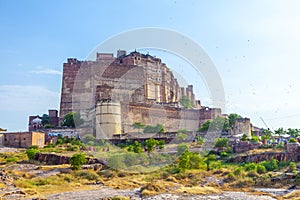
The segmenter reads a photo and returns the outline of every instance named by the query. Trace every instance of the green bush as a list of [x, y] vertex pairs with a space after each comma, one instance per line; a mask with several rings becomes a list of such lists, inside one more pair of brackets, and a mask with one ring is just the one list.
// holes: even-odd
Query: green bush
[[243, 141], [247, 141], [248, 140], [248, 136], [245, 134], [244, 133], [240, 140]]
[[5, 158], [5, 162], [8, 163], [16, 163], [18, 160], [18, 158], [14, 156], [10, 157]]
[[260, 163], [265, 167], [267, 171], [273, 171], [278, 169], [278, 161], [275, 159], [273, 158], [269, 161], [264, 161]]
[[98, 174], [96, 172], [87, 170], [83, 170], [81, 171], [77, 171], [75, 174], [76, 177], [85, 179], [90, 180], [97, 180], [98, 178]]
[[229, 146], [228, 139], [226, 138], [217, 138], [215, 142], [215, 147], [221, 148], [222, 147], [228, 147]]
[[246, 171], [256, 171], [257, 169], [257, 165], [254, 163], [247, 163], [247, 165], [246, 163], [244, 167]]
[[295, 184], [298, 186], [300, 186], [300, 172], [298, 172], [295, 178]]
[[39, 146], [35, 145], [31, 146], [27, 149], [39, 149]]
[[222, 151], [220, 154], [220, 157], [223, 158], [227, 157], [228, 155], [226, 151]]
[[33, 160], [36, 154], [39, 153], [39, 150], [34, 148], [30, 148], [32, 149], [28, 149], [24, 152], [26, 153], [29, 160]]
[[251, 137], [250, 142], [255, 143], [260, 141], [258, 136], [252, 136], [252, 139]]
[[160, 140], [158, 143], [159, 149], [164, 149], [165, 145], [165, 141], [164, 140]]
[[234, 172], [233, 171], [234, 175], [239, 176], [241, 176], [243, 171], [242, 167], [239, 167], [233, 170], [235, 171]]
[[265, 167], [265, 166], [258, 164], [257, 167], [256, 171], [257, 169], [257, 173], [262, 174], [266, 173], [267, 171]]
[[80, 153], [79, 154], [75, 154], [70, 158], [70, 162], [72, 167], [72, 169], [76, 170], [80, 169], [82, 165], [86, 163], [86, 156], [84, 154]]
[[297, 143], [298, 141], [294, 138], [290, 138], [288, 142], [291, 143]]
[[79, 151], [80, 150], [79, 146], [75, 145], [70, 145], [68, 146], [67, 147], [67, 151]]
[[290, 162], [289, 166], [289, 170], [290, 172], [294, 172], [297, 171], [297, 167], [295, 162]]

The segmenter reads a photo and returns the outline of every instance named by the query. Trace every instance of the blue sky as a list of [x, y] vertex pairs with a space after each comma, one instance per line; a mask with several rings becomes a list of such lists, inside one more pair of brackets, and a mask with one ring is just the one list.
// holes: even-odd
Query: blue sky
[[[226, 113], [235, 112], [250, 118], [254, 124], [264, 127], [259, 117], [263, 117], [270, 128], [286, 127], [299, 128], [300, 114], [300, 109], [298, 101], [300, 97], [299, 65], [300, 27], [300, 14], [298, 10], [300, 2], [296, 1], [278, 1], [274, 0], [264, 1], [128, 1], [25, 1], [3, 0], [0, 3], [0, 70], [1, 74], [0, 85], [0, 127], [13, 131], [27, 130], [28, 115], [42, 114], [47, 112], [48, 108], [59, 108], [62, 65], [68, 57], [75, 57], [83, 59], [99, 44], [113, 35], [133, 29], [147, 27], [156, 27], [174, 30], [191, 38], [201, 46], [214, 62], [223, 82], [226, 98]], [[203, 87], [199, 86], [197, 93], [203, 104], [210, 104], [209, 96]], [[170, 64], [176, 63], [173, 59], [161, 59]], [[183, 68], [185, 62], [178, 62]], [[159, 55], [158, 51], [153, 53]]]

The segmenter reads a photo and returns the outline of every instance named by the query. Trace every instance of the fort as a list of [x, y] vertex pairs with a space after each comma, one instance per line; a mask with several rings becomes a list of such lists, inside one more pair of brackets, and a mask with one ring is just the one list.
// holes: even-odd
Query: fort
[[[80, 61], [75, 58], [70, 58], [63, 65], [63, 70], [60, 112], [60, 122], [70, 111], [79, 112], [85, 123], [80, 127], [83, 133], [92, 133], [98, 138], [110, 138], [114, 135], [127, 133], [135, 131], [132, 124], [138, 122], [149, 125], [163, 124], [166, 131], [170, 132], [185, 129], [192, 131], [196, 131], [203, 123], [222, 115], [220, 108], [211, 108], [202, 106], [199, 100], [196, 100], [192, 85], [188, 85], [186, 88], [179, 85], [170, 68], [158, 58], [152, 56], [148, 54], [143, 54], [135, 51], [128, 54], [123, 50], [119, 50], [116, 57], [111, 53], [97, 53], [96, 61]], [[191, 101], [191, 107], [186, 107], [179, 102], [184, 97]]]

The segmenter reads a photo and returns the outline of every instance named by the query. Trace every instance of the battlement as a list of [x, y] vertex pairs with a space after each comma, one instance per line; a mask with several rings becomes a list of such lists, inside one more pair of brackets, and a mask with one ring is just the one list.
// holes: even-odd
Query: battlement
[[113, 53], [97, 53], [96, 58], [97, 61], [106, 60], [114, 60], [115, 58], [114, 59]]

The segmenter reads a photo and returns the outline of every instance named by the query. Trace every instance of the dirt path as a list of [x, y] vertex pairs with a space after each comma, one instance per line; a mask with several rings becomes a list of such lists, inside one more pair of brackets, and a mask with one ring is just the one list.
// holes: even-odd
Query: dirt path
[[96, 190], [88, 191], [84, 191], [70, 192], [58, 194], [51, 195], [47, 196], [47, 200], [68, 200], [66, 199], [79, 200], [84, 199], [86, 200], [93, 199], [93, 200], [106, 198], [119, 196], [128, 197], [131, 199], [136, 200], [144, 199], [147, 200], [183, 200], [187, 199], [192, 200], [230, 200], [230, 199], [234, 200], [238, 199], [247, 200], [274, 200], [276, 199], [269, 196], [250, 195], [243, 192], [224, 192], [223, 194], [215, 195], [196, 195], [162, 194], [149, 197], [141, 198], [139, 195], [139, 189], [131, 190], [117, 190], [106, 187]]

